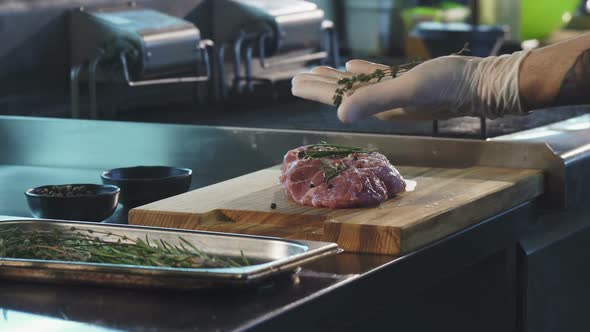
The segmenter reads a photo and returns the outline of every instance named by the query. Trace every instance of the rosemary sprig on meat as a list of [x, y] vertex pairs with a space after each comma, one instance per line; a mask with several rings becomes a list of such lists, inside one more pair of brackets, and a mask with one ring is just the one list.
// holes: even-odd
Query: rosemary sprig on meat
[[[334, 95], [332, 99], [335, 106], [340, 106], [345, 95], [350, 95], [357, 89], [367, 84], [372, 84], [380, 82], [385, 78], [395, 78], [401, 75], [424, 62], [425, 61], [414, 61], [399, 65], [393, 65], [386, 69], [377, 69], [373, 72], [369, 74], [362, 73], [348, 78], [340, 78], [337, 83], [339, 87], [335, 91]], [[452, 54], [453, 55], [461, 55], [464, 53], [469, 51], [469, 45], [467, 42], [459, 52]]]
[[368, 153], [375, 152], [375, 150], [362, 148], [339, 145], [329, 144], [325, 142], [321, 142], [317, 144], [309, 145], [305, 151], [303, 151], [301, 158], [308, 158], [317, 159], [329, 157], [341, 157], [350, 155], [356, 153]]
[[330, 183], [328, 182], [349, 168], [341, 160], [337, 163], [325, 158], [338, 157], [344, 157], [351, 156], [358, 153], [371, 153], [376, 151], [374, 149], [370, 149], [330, 144], [321, 141], [320, 143], [307, 146], [305, 150], [300, 151], [298, 157], [301, 159], [309, 158], [310, 159], [320, 159], [321, 163], [321, 170], [325, 179], [325, 183]]
[[[222, 258], [207, 254], [182, 237], [179, 237], [180, 245], [173, 245], [163, 240], [138, 239], [134, 239], [114, 233], [70, 227], [68, 232], [58, 228], [47, 230], [25, 230], [18, 227], [8, 227], [0, 230], [0, 258], [12, 258], [69, 261], [102, 263], [182, 268], [225, 267], [235, 267], [249, 265], [248, 261], [244, 255], [237, 261], [230, 258]], [[116, 241], [108, 241], [103, 238], [109, 238]]]
[[325, 160], [322, 160], [321, 171], [322, 171], [325, 178], [325, 182], [327, 183], [331, 180], [339, 175], [343, 172], [348, 168], [341, 160], [339, 164], [338, 163], [334, 164]]

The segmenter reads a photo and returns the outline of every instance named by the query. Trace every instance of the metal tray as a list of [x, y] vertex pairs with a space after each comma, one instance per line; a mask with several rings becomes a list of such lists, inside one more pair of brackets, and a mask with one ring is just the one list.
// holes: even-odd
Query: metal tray
[[[220, 268], [176, 268], [95, 263], [57, 261], [26, 259], [0, 258], [0, 278], [59, 283], [83, 283], [114, 286], [149, 288], [194, 289], [247, 285], [290, 272], [297, 272], [300, 265], [341, 251], [335, 243], [308, 241], [293, 241], [278, 238], [199, 231], [173, 230], [161, 228], [120, 225], [113, 225], [51, 220], [12, 220], [0, 222], [0, 228], [17, 226], [29, 230], [33, 229], [46, 230], [57, 228], [67, 232], [72, 225], [79, 229], [99, 230], [133, 238], [161, 239], [172, 244], [178, 244], [180, 235], [208, 254], [230, 257], [239, 257], [242, 253], [253, 265], [240, 267]], [[103, 240], [110, 241], [109, 236], [102, 235]]]

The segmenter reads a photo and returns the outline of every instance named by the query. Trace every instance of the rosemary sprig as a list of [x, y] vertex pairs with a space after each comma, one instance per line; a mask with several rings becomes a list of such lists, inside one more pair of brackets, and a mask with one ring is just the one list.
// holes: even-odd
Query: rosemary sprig
[[[335, 91], [334, 95], [332, 99], [335, 106], [340, 106], [344, 98], [345, 94], [350, 95], [357, 89], [362, 86], [368, 84], [372, 84], [380, 82], [385, 78], [394, 78], [398, 77], [411, 69], [424, 62], [425, 61], [414, 61], [397, 66], [393, 65], [386, 69], [377, 69], [373, 72], [369, 74], [362, 73], [348, 78], [340, 78], [337, 83], [339, 87]], [[469, 45], [467, 42], [459, 52], [452, 54], [453, 55], [461, 55], [464, 53], [469, 51]]]
[[341, 160], [340, 164], [333, 164], [327, 161], [323, 160], [322, 159], [322, 163], [321, 170], [325, 178], [325, 182], [327, 183], [331, 180], [339, 175], [347, 169], [348, 169], [348, 165], [347, 167]]
[[[249, 265], [247, 258], [242, 254], [241, 261], [209, 255], [186, 240], [179, 237], [180, 245], [173, 245], [163, 240], [138, 239], [131, 239], [126, 236], [113, 233], [70, 227], [67, 231], [57, 228], [49, 230], [27, 230], [17, 227], [9, 227], [0, 230], [0, 257], [13, 258], [51, 260], [86, 262], [117, 264], [170, 267], [184, 268], [221, 267], [235, 267]], [[114, 239], [117, 241], [107, 241], [106, 238]], [[189, 247], [185, 247], [183, 243]]]
[[339, 175], [349, 168], [340, 159], [340, 163], [335, 163], [325, 158], [338, 157], [345, 157], [353, 155], [357, 153], [371, 153], [376, 151], [374, 149], [370, 149], [330, 144], [321, 141], [320, 143], [307, 146], [305, 150], [300, 152], [299, 158], [320, 159], [321, 161], [321, 170], [327, 184], [331, 180]]
[[368, 153], [375, 152], [375, 150], [371, 149], [362, 148], [339, 145], [329, 144], [325, 142], [320, 142], [320, 143], [307, 146], [307, 150], [303, 151], [302, 157], [305, 158], [319, 159], [322, 158], [340, 156], [347, 156], [356, 153]]

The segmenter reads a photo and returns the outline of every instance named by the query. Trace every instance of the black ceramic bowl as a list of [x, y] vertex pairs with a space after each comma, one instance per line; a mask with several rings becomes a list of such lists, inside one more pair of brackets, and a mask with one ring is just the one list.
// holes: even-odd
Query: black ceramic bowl
[[[72, 187], [80, 186], [84, 186], [91, 192], [86, 192], [71, 196], [53, 196], [43, 192], [44, 189], [54, 187], [53, 185], [44, 186], [28, 189], [25, 193], [26, 198], [32, 215], [37, 218], [72, 220], [99, 222], [104, 220], [111, 216], [117, 208], [120, 189], [112, 185], [84, 184], [71, 184]], [[60, 187], [69, 185], [59, 185]]]
[[180, 168], [164, 166], [139, 166], [135, 167], [130, 167], [113, 169], [105, 172], [101, 175], [103, 183], [110, 184], [118, 186], [121, 190], [120, 198], [119, 202], [128, 209], [176, 195], [186, 192], [190, 187], [192, 175], [192, 170], [184, 168]]

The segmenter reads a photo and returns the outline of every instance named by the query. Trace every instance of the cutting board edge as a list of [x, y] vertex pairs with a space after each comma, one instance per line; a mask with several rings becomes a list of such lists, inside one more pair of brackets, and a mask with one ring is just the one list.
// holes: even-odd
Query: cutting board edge
[[[450, 214], [461, 213], [462, 210], [471, 208], [476, 201], [481, 204], [481, 200], [488, 201], [493, 201], [510, 197], [521, 197], [514, 204], [504, 210], [508, 210], [525, 202], [534, 200], [540, 197], [544, 192], [544, 173], [540, 170], [533, 170], [537, 173], [533, 176], [527, 177], [507, 188], [498, 191], [484, 197], [477, 198], [458, 208], [447, 210], [429, 219], [429, 223], [423, 223], [418, 226], [415, 225], [410, 228], [401, 228], [402, 245], [400, 249], [400, 254], [406, 254], [412, 251], [451, 235], [458, 231], [484, 221], [496, 215], [502, 211], [491, 210], [479, 216], [466, 220], [466, 222], [458, 224], [446, 224], [448, 227], [441, 233], [446, 233], [442, 237], [432, 236], [432, 233], [440, 230], [436, 228], [424, 231], [424, 228], [429, 227], [433, 224], [441, 225], [438, 220], [448, 218]], [[436, 238], [432, 241], [426, 241], [415, 239], [413, 234], [419, 231], [421, 236], [430, 235], [431, 238]], [[534, 188], [530, 194], [526, 192], [528, 188]], [[529, 182], [531, 186], [526, 185]]]
[[[194, 214], [189, 212], [157, 212], [152, 210], [134, 209], [129, 212], [129, 224], [143, 226], [184, 229], [213, 232], [232, 233], [286, 238], [290, 239], [320, 241], [324, 241], [323, 237], [324, 225], [325, 220], [316, 220], [316, 222], [310, 225], [294, 223], [288, 227], [281, 223], [257, 223], [246, 221], [223, 221], [214, 218], [223, 213], [218, 210], [211, 211], [206, 215], [213, 215], [203, 218], [203, 215]], [[205, 220], [210, 217], [216, 220]]]
[[[357, 253], [374, 254], [397, 255], [401, 253], [401, 234], [402, 232], [401, 227], [365, 224], [343, 224], [334, 219], [327, 219], [324, 224], [324, 229], [323, 240], [329, 242], [335, 242], [345, 251]], [[381, 244], [377, 246], [373, 244], [377, 242]]]

